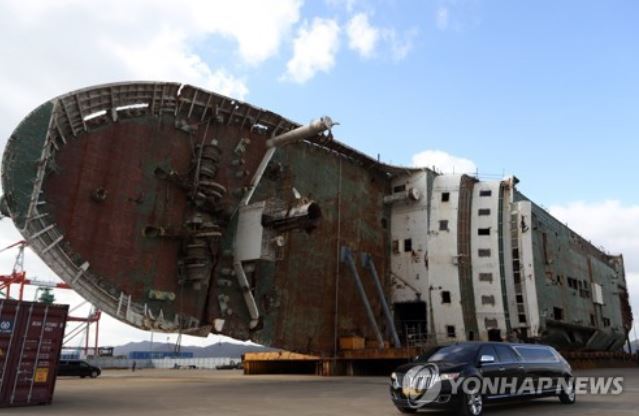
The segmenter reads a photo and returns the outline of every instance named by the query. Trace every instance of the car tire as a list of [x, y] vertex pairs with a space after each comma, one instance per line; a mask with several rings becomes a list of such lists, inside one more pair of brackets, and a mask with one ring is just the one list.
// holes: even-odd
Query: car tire
[[573, 380], [572, 378], [567, 380], [569, 383], [571, 387], [570, 387], [569, 391], [562, 389], [558, 396], [561, 403], [564, 404], [574, 404], [576, 401], [576, 395], [574, 383], [574, 378]]
[[90, 375], [90, 377], [94, 379], [98, 377], [98, 375], [97, 371], [92, 371]]
[[85, 375], [81, 375], [81, 376], [79, 377], [83, 379], [87, 377]]
[[466, 416], [482, 416], [484, 404], [482, 394], [478, 392], [476, 393], [465, 393], [461, 394], [461, 400], [459, 412], [459, 415]]
[[395, 405], [399, 412], [405, 414], [412, 414], [417, 413], [417, 409], [409, 407], [405, 407], [397, 404]]

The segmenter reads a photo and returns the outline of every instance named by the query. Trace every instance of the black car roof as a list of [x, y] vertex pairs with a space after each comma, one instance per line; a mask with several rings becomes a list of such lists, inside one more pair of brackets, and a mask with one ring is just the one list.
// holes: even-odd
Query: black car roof
[[454, 345], [462, 345], [475, 346], [477, 347], [485, 345], [504, 345], [514, 347], [526, 347], [549, 348], [553, 348], [549, 346], [542, 344], [520, 343], [505, 342], [495, 341], [462, 341], [460, 342], [455, 342], [450, 344], [442, 345], [440, 346], [444, 347]]

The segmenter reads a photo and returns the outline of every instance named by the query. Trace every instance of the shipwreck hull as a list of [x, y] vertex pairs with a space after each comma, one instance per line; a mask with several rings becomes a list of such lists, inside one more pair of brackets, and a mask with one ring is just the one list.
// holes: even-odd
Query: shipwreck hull
[[[355, 334], [373, 338], [365, 308], [356, 300], [358, 291], [340, 258], [341, 246], [372, 255], [387, 294], [390, 289], [387, 281], [389, 234], [383, 198], [388, 192], [390, 167], [380, 164], [319, 133], [276, 148], [266, 142], [301, 126], [268, 111], [191, 86], [172, 83], [122, 83], [89, 88], [60, 96], [38, 107], [18, 126], [8, 142], [2, 163], [3, 206], [34, 251], [82, 296], [113, 317], [139, 328], [199, 335], [214, 332], [296, 351], [333, 354], [337, 336]], [[369, 301], [373, 315], [382, 315], [379, 299]], [[363, 282], [368, 293], [376, 293], [371, 280]]]
[[195, 87], [174, 83], [135, 82], [97, 86], [62, 95], [41, 105], [22, 121], [8, 141], [3, 157], [1, 210], [12, 220], [33, 249], [54, 272], [94, 305], [116, 318], [141, 329], [205, 336], [212, 332], [301, 353], [326, 356], [338, 355], [340, 337], [347, 337], [345, 345], [379, 349], [393, 347], [424, 348], [465, 340], [511, 340], [547, 343], [566, 350], [618, 351], [626, 341], [632, 322], [623, 259], [600, 250], [519, 193], [515, 177], [490, 182], [466, 175], [445, 175], [426, 168], [403, 168], [385, 165], [331, 138], [332, 121], [327, 116], [302, 126], [269, 111]]

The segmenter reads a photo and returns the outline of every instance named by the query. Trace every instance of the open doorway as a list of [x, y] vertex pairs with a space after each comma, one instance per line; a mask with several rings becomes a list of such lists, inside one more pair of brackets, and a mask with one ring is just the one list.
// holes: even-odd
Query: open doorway
[[409, 347], [416, 346], [422, 346], [426, 344], [428, 335], [427, 326], [427, 313], [426, 302], [422, 301], [416, 301], [414, 302], [402, 302], [394, 303], [394, 314], [397, 328], [402, 344]]

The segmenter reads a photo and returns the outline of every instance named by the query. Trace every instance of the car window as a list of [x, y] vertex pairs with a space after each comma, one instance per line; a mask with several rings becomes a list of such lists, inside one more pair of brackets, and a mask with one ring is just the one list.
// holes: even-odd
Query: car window
[[501, 360], [500, 359], [496, 352], [494, 347], [490, 345], [485, 345], [481, 347], [479, 355], [480, 360], [482, 356], [486, 355], [494, 357], [495, 362], [499, 362]]
[[444, 361], [457, 363], [462, 362], [469, 362], [473, 361], [477, 348], [472, 345], [465, 345], [457, 344], [443, 347], [430, 352], [429, 353], [419, 357], [419, 361], [442, 362]]
[[517, 351], [523, 357], [525, 361], [532, 362], [553, 362], [557, 361], [556, 356], [549, 349], [542, 347], [515, 347]]
[[507, 345], [496, 345], [495, 348], [501, 362], [516, 362], [521, 361], [520, 357]]

